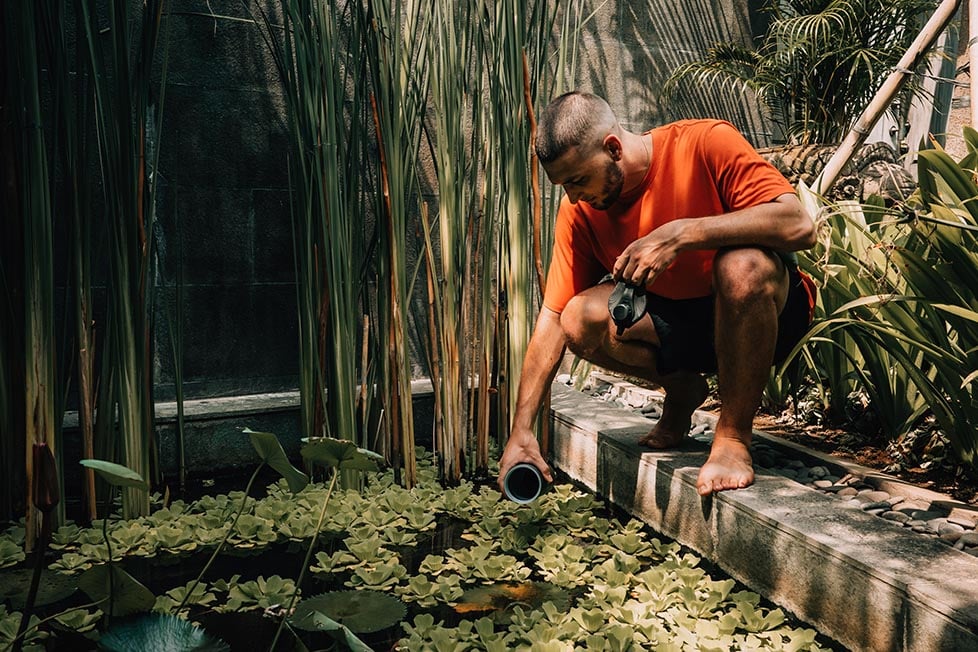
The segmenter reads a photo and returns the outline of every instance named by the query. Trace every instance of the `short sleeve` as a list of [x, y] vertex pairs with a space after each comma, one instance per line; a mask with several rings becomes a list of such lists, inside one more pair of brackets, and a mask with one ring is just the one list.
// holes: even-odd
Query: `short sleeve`
[[582, 291], [596, 284], [606, 272], [595, 256], [594, 241], [587, 222], [565, 195], [561, 202], [555, 224], [553, 252], [548, 272], [544, 298], [544, 306], [558, 313], [562, 312], [569, 300]]
[[729, 212], [769, 202], [786, 193], [794, 193], [793, 187], [776, 168], [763, 158], [732, 124], [720, 122], [711, 128], [704, 142], [704, 157], [712, 170], [722, 199]]

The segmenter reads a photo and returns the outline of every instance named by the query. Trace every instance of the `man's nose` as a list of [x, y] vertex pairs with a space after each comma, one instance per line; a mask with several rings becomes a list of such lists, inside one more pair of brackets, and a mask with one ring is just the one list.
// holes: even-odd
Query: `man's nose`
[[580, 190], [565, 189], [565, 192], [569, 200], [572, 204], [576, 204], [579, 200], [581, 198], [581, 194]]

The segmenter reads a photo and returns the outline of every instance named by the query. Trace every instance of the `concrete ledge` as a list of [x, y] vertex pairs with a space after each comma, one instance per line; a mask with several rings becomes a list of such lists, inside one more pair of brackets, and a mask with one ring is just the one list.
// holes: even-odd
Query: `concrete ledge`
[[836, 499], [759, 468], [754, 486], [702, 499], [694, 489], [698, 471], [708, 452], [708, 444], [691, 440], [677, 451], [657, 452], [638, 446], [637, 439], [650, 429], [650, 421], [643, 416], [587, 396], [561, 384], [552, 385], [553, 461], [556, 467], [660, 531], [711, 559], [730, 575], [853, 650], [900, 650], [925, 651], [978, 650], [978, 558], [853, 508], [843, 506]]
[[[287, 454], [297, 460], [303, 435], [300, 431], [300, 395], [298, 391], [282, 392], [184, 400], [184, 454], [187, 474], [205, 477], [235, 473], [245, 468], [254, 468], [257, 458], [248, 437], [241, 435], [244, 428], [273, 432], [278, 436]], [[166, 474], [176, 474], [179, 468], [178, 451], [177, 402], [157, 402], [155, 406], [155, 424], [161, 470]], [[430, 429], [432, 386], [429, 379], [416, 379], [411, 385], [414, 402], [416, 429]], [[78, 413], [71, 411], [64, 414], [63, 425], [64, 431], [74, 434], [78, 428]], [[67, 444], [81, 447], [77, 437], [70, 437]], [[71, 455], [80, 457], [80, 452], [74, 450]]]

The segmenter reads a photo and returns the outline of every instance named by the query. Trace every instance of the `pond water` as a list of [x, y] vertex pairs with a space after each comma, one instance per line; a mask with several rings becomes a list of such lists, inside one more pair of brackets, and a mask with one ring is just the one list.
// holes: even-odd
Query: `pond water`
[[[530, 505], [506, 502], [488, 482], [442, 489], [430, 464], [422, 464], [420, 485], [409, 491], [397, 486], [389, 473], [373, 474], [362, 491], [328, 491], [324, 485], [312, 485], [295, 495], [280, 481], [248, 498], [222, 553], [216, 557], [183, 609], [179, 605], [226, 532], [246, 497], [239, 491], [175, 502], [143, 519], [108, 522], [114, 560], [152, 594], [152, 610], [184, 616], [233, 650], [269, 650], [298, 577], [324, 501], [328, 507], [310, 566], [303, 574], [297, 611], [275, 649], [294, 650], [296, 636], [308, 650], [332, 648], [338, 636], [358, 649], [637, 649], [760, 649], [827, 650], [839, 647], [726, 577], [697, 556], [568, 483], [559, 483]], [[84, 590], [74, 590], [94, 568], [104, 566], [106, 551], [100, 530], [68, 526], [57, 533], [45, 573], [45, 587], [63, 586], [67, 596], [48, 595], [35, 614], [45, 619], [75, 607], [81, 610], [45, 623], [24, 649], [95, 650], [106, 620]], [[17, 628], [9, 612], [23, 607], [23, 590], [31, 560], [24, 560], [0, 571], [0, 597], [8, 606], [0, 621], [0, 649]], [[140, 618], [138, 613], [110, 618], [108, 628]], [[310, 631], [336, 622], [348, 628], [337, 632]], [[16, 541], [16, 529], [3, 536]]]

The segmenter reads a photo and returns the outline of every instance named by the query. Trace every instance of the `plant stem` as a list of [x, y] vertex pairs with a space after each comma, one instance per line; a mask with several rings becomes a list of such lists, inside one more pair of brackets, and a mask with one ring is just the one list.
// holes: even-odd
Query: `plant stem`
[[319, 533], [324, 520], [327, 507], [339, 473], [338, 469], [333, 468], [332, 475], [312, 539], [308, 548], [301, 568], [295, 584], [295, 589], [283, 614], [274, 638], [268, 652], [273, 652], [277, 644], [286, 621], [293, 608], [296, 599], [300, 591], [301, 583], [304, 577], [306, 571], [309, 566], [312, 554], [315, 548]]
[[196, 587], [202, 580], [208, 570], [227, 542], [244, 510], [246, 504], [253, 484], [257, 477], [259, 472], [264, 466], [264, 461], [256, 469], [251, 476], [244, 491], [244, 496], [241, 504], [229, 528], [226, 532], [222, 540], [215, 549], [205, 565], [186, 593], [176, 610], [178, 612], [183, 609]]

